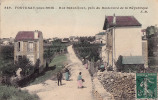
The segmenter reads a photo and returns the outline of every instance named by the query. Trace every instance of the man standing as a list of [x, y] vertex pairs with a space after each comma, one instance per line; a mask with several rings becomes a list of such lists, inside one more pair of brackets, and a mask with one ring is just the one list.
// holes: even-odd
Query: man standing
[[58, 85], [59, 87], [59, 82], [61, 86], [62, 84], [62, 73], [60, 71], [57, 73]]

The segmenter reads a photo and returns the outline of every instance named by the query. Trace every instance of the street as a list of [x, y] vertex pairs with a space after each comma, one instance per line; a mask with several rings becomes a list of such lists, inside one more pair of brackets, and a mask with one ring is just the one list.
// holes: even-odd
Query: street
[[[31, 93], [35, 93], [39, 96], [40, 100], [93, 100], [92, 93], [92, 86], [91, 77], [87, 69], [83, 66], [81, 62], [76, 56], [71, 45], [70, 47], [69, 45], [68, 50], [68, 58], [70, 61], [69, 63], [71, 68], [70, 72], [71, 74], [70, 81], [68, 81], [62, 80], [62, 86], [58, 86], [57, 83], [57, 81], [52, 80], [48, 80], [43, 83], [22, 88], [25, 90], [27, 90]], [[78, 88], [77, 81], [77, 77], [80, 71], [81, 73], [82, 71], [82, 78], [86, 81], [83, 83], [84, 87], [85, 88], [80, 89]]]

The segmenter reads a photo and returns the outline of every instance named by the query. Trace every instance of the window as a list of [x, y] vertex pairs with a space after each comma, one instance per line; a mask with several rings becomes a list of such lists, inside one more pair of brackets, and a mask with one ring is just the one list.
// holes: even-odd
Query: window
[[20, 51], [20, 42], [16, 43], [19, 44], [17, 46], [17, 50]]
[[29, 52], [33, 51], [33, 42], [28, 42], [28, 50]]
[[22, 51], [23, 49], [23, 41], [19, 41], [18, 43], [17, 41], [17, 51]]
[[22, 56], [20, 54], [18, 57], [18, 61], [22, 60]]

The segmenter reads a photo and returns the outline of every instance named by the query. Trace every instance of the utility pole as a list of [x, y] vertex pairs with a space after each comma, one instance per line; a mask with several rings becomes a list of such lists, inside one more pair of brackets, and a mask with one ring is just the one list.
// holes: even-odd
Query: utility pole
[[114, 13], [113, 18], [113, 35], [112, 38], [113, 36], [112, 40], [113, 40], [112, 46], [113, 44], [112, 49], [112, 64], [114, 71], [116, 71], [115, 60], [116, 57], [114, 56], [116, 56], [115, 51], [116, 53], [115, 48], [115, 29], [116, 21], [116, 17]]

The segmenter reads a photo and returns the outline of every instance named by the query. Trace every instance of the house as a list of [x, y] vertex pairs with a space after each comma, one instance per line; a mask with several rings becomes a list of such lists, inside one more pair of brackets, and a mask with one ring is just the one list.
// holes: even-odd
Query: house
[[107, 40], [106, 35], [107, 37], [106, 32], [99, 32], [99, 33], [95, 35], [95, 43], [102, 44], [101, 47], [101, 51], [100, 56], [105, 63], [106, 58], [105, 54], [106, 55], [105, 51], [106, 45], [105, 46], [106, 42], [106, 38]]
[[95, 43], [104, 44], [106, 44], [106, 33], [104, 32], [99, 32], [99, 33], [95, 35]]
[[142, 40], [141, 26], [142, 26], [134, 16], [115, 16], [115, 14], [112, 16], [107, 16], [106, 15], [104, 24], [103, 29], [103, 31], [104, 29], [107, 35], [106, 39], [107, 37], [106, 52], [105, 50], [107, 57], [107, 61], [106, 61], [108, 65], [113, 67], [114, 70], [116, 70], [116, 63], [120, 55], [121, 56], [128, 56], [128, 59], [133, 59], [135, 57], [139, 58], [137, 59], [142, 59]]
[[40, 66], [44, 65], [43, 64], [43, 39], [42, 32], [37, 30], [35, 31], [19, 31], [16, 36], [15, 38], [14, 49], [14, 61], [18, 61], [20, 59], [24, 56], [25, 56], [30, 60], [33, 65], [36, 63], [37, 59], [41, 60], [40, 61]]

